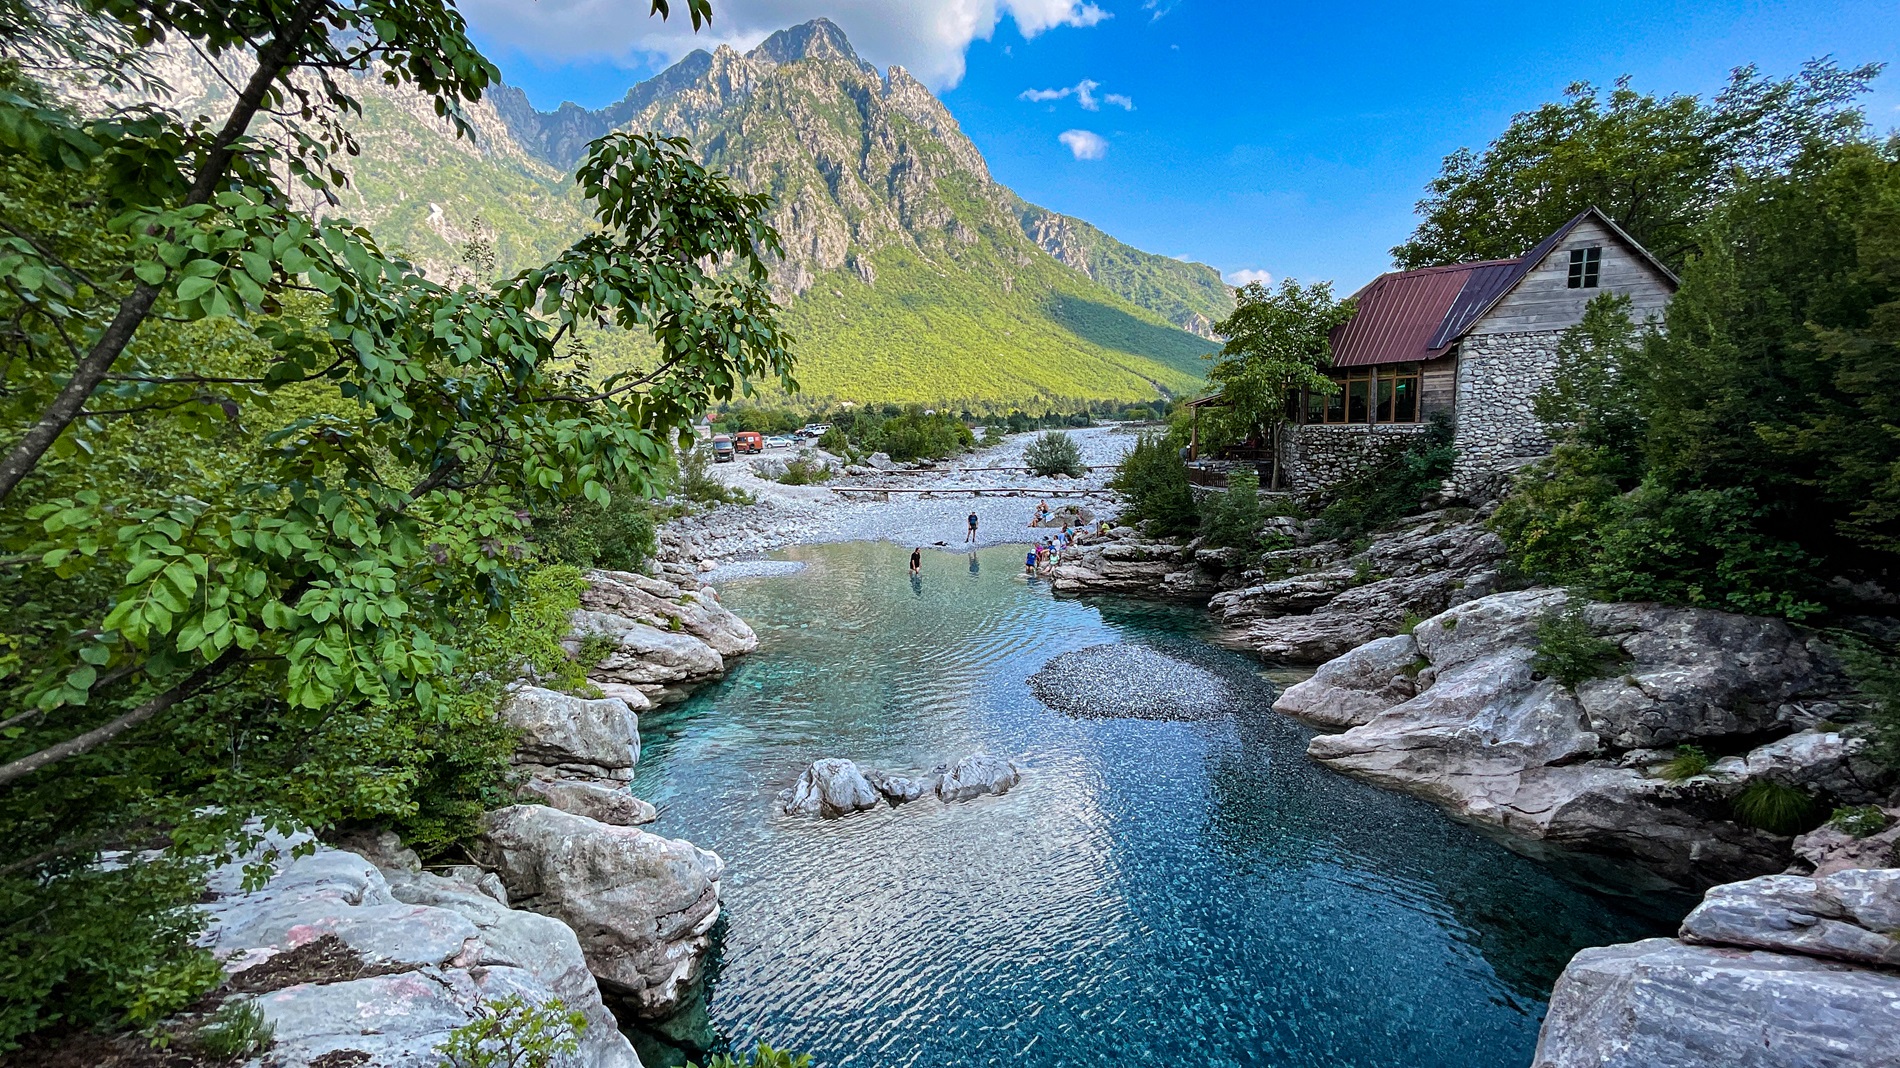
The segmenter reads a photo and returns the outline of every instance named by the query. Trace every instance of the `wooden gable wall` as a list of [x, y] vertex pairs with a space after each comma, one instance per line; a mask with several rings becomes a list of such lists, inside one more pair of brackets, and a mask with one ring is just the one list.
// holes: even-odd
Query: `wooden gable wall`
[[[1562, 330], [1580, 321], [1587, 302], [1607, 291], [1630, 295], [1632, 318], [1639, 323], [1651, 315], [1659, 317], [1673, 292], [1671, 281], [1594, 216], [1584, 219], [1467, 333], [1473, 335]], [[1571, 250], [1595, 245], [1603, 249], [1598, 288], [1570, 289], [1567, 283]]]

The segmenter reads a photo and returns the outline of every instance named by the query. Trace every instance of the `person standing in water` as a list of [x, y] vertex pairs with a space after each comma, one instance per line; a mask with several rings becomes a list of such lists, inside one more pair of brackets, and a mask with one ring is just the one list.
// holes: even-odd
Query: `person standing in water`
[[910, 575], [915, 576], [920, 575], [921, 563], [921, 547], [913, 549], [910, 559]]
[[969, 513], [967, 518], [968, 534], [967, 532], [966, 542], [975, 542], [977, 538], [978, 525], [979, 521], [977, 513], [974, 509]]

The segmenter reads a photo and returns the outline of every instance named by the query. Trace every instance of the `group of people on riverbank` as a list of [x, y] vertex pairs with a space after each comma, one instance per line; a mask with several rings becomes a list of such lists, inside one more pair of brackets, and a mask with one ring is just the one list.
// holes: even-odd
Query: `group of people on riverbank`
[[[1025, 559], [1025, 574], [1050, 574], [1060, 564], [1063, 554], [1088, 533], [1065, 521], [1059, 533], [1044, 535], [1027, 551]], [[1029, 525], [1033, 528], [1045, 522], [1054, 514], [1047, 500], [1040, 500], [1036, 506]], [[977, 543], [980, 522], [978, 513], [974, 509], [967, 515], [965, 544]], [[913, 579], [921, 575], [922, 546], [914, 548], [910, 555], [909, 571]]]

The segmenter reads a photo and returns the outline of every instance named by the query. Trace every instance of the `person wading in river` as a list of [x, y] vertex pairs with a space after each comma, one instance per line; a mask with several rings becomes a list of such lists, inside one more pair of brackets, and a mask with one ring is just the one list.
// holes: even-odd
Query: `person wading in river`
[[910, 559], [910, 571], [911, 575], [916, 576], [920, 574], [921, 564], [921, 547], [913, 549]]
[[978, 516], [975, 510], [972, 510], [967, 517], [968, 533], [967, 532], [966, 542], [975, 542], [977, 537], [978, 525]]

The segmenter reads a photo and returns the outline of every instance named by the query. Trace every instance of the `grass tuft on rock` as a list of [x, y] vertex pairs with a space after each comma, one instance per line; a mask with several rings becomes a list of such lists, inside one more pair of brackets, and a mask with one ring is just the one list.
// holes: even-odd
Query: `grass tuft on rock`
[[1884, 831], [1892, 821], [1879, 807], [1871, 805], [1837, 807], [1828, 821], [1827, 826], [1856, 838], [1867, 838]]
[[248, 997], [226, 1001], [192, 1037], [192, 1043], [202, 1052], [215, 1060], [233, 1060], [258, 1054], [270, 1046], [274, 1038], [274, 1025], [270, 1024], [254, 1001]]
[[1707, 753], [1698, 746], [1690, 745], [1677, 746], [1674, 757], [1663, 766], [1659, 773], [1661, 778], [1674, 782], [1681, 782], [1703, 774], [1711, 767], [1712, 763]]
[[1801, 789], [1767, 779], [1758, 779], [1749, 783], [1731, 803], [1731, 809], [1738, 822], [1777, 834], [1793, 835], [1813, 827], [1817, 805], [1815, 799]]

